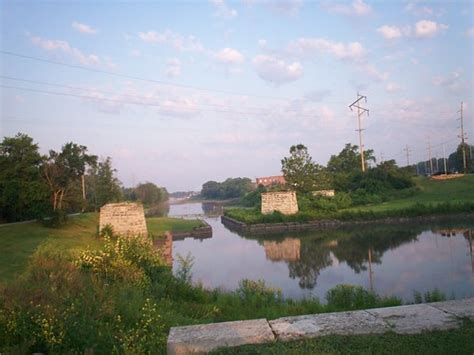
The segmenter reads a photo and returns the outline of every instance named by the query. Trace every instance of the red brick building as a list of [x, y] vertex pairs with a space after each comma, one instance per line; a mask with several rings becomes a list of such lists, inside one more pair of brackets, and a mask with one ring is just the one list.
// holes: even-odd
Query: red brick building
[[266, 186], [277, 185], [284, 185], [286, 182], [285, 178], [282, 176], [265, 176], [267, 177], [262, 177], [256, 178], [256, 182], [257, 186], [260, 185]]

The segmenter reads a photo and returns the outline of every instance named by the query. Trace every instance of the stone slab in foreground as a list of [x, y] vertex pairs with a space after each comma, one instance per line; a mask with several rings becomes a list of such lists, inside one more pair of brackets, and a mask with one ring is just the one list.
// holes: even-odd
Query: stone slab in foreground
[[270, 321], [270, 325], [275, 333], [278, 340], [287, 341], [303, 338], [309, 338], [336, 334], [341, 335], [377, 334], [386, 332], [390, 330], [387, 324], [373, 315], [365, 311], [353, 311], [351, 312], [341, 312], [289, 317], [285, 317]]
[[219, 347], [230, 347], [248, 344], [253, 344], [268, 343], [274, 341], [275, 337], [266, 319], [258, 319], [256, 320], [238, 321], [189, 326], [171, 328], [170, 333], [168, 338], [167, 349], [168, 354], [178, 354], [199, 353], [208, 352]]
[[439, 302], [429, 304], [429, 305], [454, 315], [461, 318], [469, 318], [474, 321], [474, 297], [469, 299], [455, 300], [451, 301]]
[[411, 305], [373, 309], [368, 309], [367, 312], [388, 323], [393, 331], [400, 334], [411, 334], [420, 333], [424, 331], [445, 330], [453, 329], [459, 327], [459, 322], [454, 315], [445, 312], [441, 310], [426, 304], [418, 304], [416, 305]]

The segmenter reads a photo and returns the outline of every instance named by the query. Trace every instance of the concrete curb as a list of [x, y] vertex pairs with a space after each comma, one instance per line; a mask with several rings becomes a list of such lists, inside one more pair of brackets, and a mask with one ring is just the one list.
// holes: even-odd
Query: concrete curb
[[254, 344], [270, 343], [276, 341], [287, 341], [331, 335], [355, 335], [380, 334], [392, 331], [398, 334], [416, 334], [428, 331], [456, 329], [461, 325], [463, 319], [468, 318], [474, 321], [474, 297], [469, 299], [440, 302], [429, 304], [419, 304], [345, 312], [325, 313], [281, 318], [270, 321], [263, 319], [229, 322], [206, 324], [171, 328], [168, 339], [167, 348], [168, 354], [206, 353], [218, 348]]

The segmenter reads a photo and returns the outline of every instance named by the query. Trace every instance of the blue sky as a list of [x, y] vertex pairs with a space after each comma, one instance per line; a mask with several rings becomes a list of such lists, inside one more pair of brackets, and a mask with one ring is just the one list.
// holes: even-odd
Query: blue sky
[[111, 156], [119, 178], [127, 186], [149, 180], [172, 191], [198, 189], [207, 180], [222, 180], [228, 177], [274, 175], [280, 173], [280, 161], [292, 144], [305, 143], [316, 162], [324, 164], [347, 143], [358, 144], [356, 113], [347, 108], [359, 92], [366, 96], [370, 116], [363, 119], [365, 147], [374, 149], [378, 159], [396, 159], [401, 166], [407, 164], [403, 149], [407, 144], [412, 152], [411, 161], [427, 159], [430, 140], [434, 156], [442, 157], [442, 142], [448, 152], [458, 144], [458, 111], [463, 100], [466, 131], [471, 141], [474, 137], [472, 111], [474, 103], [473, 53], [474, 33], [473, 6], [471, 1], [438, 2], [404, 1], [265, 1], [245, 0], [237, 2], [215, 0], [182, 2], [42, 1], [1, 1], [1, 136], [11, 136], [21, 131], [32, 136], [44, 152], [70, 141], [86, 145], [92, 153], [103, 157]]

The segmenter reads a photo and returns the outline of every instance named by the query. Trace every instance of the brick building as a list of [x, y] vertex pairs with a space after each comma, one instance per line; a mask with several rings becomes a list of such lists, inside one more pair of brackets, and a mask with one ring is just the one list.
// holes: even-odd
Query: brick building
[[282, 176], [265, 176], [267, 177], [262, 177], [256, 178], [256, 182], [257, 186], [260, 185], [266, 186], [277, 185], [284, 185], [286, 182], [285, 178]]

